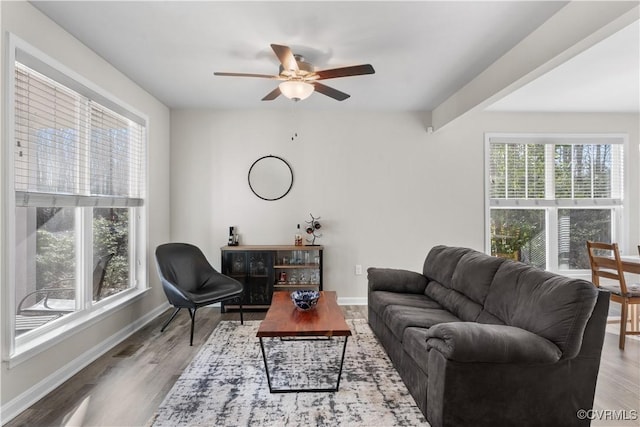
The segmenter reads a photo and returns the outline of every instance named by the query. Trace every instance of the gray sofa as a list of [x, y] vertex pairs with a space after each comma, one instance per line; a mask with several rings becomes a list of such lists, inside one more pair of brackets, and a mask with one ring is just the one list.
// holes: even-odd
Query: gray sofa
[[579, 416], [578, 411], [592, 409], [609, 303], [609, 293], [597, 290], [590, 282], [564, 277], [517, 262], [489, 256], [468, 248], [435, 246], [425, 260], [422, 274], [405, 270], [376, 268], [368, 268], [368, 313], [369, 323], [423, 413], [432, 426], [588, 426], [590, 421]]

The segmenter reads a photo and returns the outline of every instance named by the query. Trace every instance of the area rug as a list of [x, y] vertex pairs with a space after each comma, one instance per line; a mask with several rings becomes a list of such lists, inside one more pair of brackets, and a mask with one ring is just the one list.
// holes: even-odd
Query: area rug
[[[365, 320], [347, 320], [353, 335], [348, 339], [339, 391], [335, 392], [289, 393], [273, 394], [269, 392], [260, 345], [256, 335], [260, 321], [248, 321], [243, 325], [236, 321], [224, 321], [219, 324], [200, 351], [171, 389], [149, 424], [155, 427], [178, 426], [429, 426]], [[335, 385], [343, 344], [342, 337], [329, 340], [317, 341], [266, 339], [265, 345], [273, 387], [325, 387]]]

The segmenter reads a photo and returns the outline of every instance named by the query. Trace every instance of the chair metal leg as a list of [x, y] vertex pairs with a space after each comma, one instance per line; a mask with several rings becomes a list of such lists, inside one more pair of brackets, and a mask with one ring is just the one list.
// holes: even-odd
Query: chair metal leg
[[190, 308], [189, 311], [189, 312], [191, 316], [191, 322], [190, 341], [190, 346], [193, 346], [194, 327], [195, 319], [196, 309], [194, 307], [193, 312]]
[[169, 323], [176, 317], [177, 313], [182, 309], [177, 307], [171, 316], [163, 325], [161, 329], [161, 332], [164, 332], [165, 328], [169, 325]]
[[242, 304], [240, 301], [239, 307], [240, 311], [240, 315], [241, 325], [245, 324], [243, 322], [243, 309]]

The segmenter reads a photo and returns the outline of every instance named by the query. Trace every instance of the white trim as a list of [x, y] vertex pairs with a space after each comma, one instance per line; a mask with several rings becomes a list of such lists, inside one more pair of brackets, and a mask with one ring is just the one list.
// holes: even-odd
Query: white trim
[[137, 319], [108, 338], [82, 354], [59, 369], [53, 374], [42, 380], [2, 406], [0, 411], [2, 414], [2, 424], [7, 423], [32, 405], [69, 379], [74, 375], [127, 338], [142, 328], [161, 314], [170, 306], [167, 302], [143, 316]]
[[522, 208], [526, 207], [535, 208], [542, 208], [549, 207], [566, 208], [579, 207], [585, 209], [593, 208], [598, 209], [604, 207], [619, 206], [623, 206], [623, 200], [619, 199], [555, 199], [551, 200], [547, 199], [490, 199], [489, 203], [491, 207], [500, 208]]
[[15, 202], [17, 206], [28, 207], [38, 207], [42, 206], [53, 207], [121, 207], [123, 208], [144, 206], [144, 199], [136, 198], [109, 196], [88, 196], [73, 194], [64, 194], [42, 193], [27, 191], [15, 191]]
[[2, 191], [3, 199], [1, 204], [4, 208], [2, 230], [3, 239], [0, 243], [3, 248], [1, 285], [2, 283], [4, 294], [1, 313], [6, 321], [1, 322], [4, 326], [2, 348], [2, 360], [6, 360], [14, 351], [15, 345], [14, 341], [15, 335], [15, 289], [11, 284], [15, 275], [15, 233], [13, 229], [15, 222], [14, 146], [11, 142], [15, 133], [15, 57], [17, 37], [9, 32], [5, 73], [4, 90], [6, 102], [4, 106], [5, 132], [3, 140], [3, 169], [5, 173]]
[[496, 134], [488, 133], [484, 133], [484, 163], [483, 167], [484, 183], [484, 192], [483, 196], [484, 208], [483, 212], [484, 236], [484, 252], [491, 255], [491, 227], [490, 222], [491, 200], [490, 196], [491, 184], [489, 169], [490, 165], [490, 140], [491, 136]]
[[545, 253], [546, 261], [545, 259], [546, 270], [547, 270], [559, 273], [559, 252], [558, 247], [559, 243], [558, 220], [559, 209], [552, 207], [545, 211], [545, 238], [546, 244]]
[[130, 305], [139, 299], [151, 289], [150, 287], [143, 290], [132, 288], [113, 296], [114, 300], [107, 304], [101, 304], [93, 307], [90, 311], [71, 313], [60, 319], [60, 322], [67, 320], [65, 323], [56, 323], [56, 325], [46, 325], [33, 331], [37, 335], [26, 337], [22, 343], [19, 336], [16, 340], [15, 352], [7, 361], [9, 370], [38, 354], [51, 348], [52, 347], [61, 343], [66, 339], [94, 325], [105, 318]]
[[338, 305], [367, 305], [368, 298], [366, 297], [338, 297]]
[[563, 145], [580, 144], [623, 144], [627, 137], [626, 133], [613, 133], [611, 132], [599, 133], [511, 133], [489, 132], [491, 133], [485, 133], [485, 143], [491, 143], [508, 144], [508, 143], [531, 144], [554, 144], [561, 140]]

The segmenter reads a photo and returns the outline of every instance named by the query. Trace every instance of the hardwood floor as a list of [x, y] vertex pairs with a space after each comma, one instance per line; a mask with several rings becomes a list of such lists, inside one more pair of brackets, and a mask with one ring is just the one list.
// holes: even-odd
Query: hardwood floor
[[[221, 320], [238, 320], [238, 313], [221, 314], [218, 308], [203, 308], [198, 311], [193, 347], [189, 346], [189, 317], [186, 312], [180, 313], [164, 333], [159, 333], [162, 322], [170, 315], [168, 311], [141, 330], [101, 357], [6, 425], [6, 427], [29, 426], [145, 426], [183, 370], [196, 354], [209, 335]], [[628, 338], [625, 351], [618, 350], [618, 334], [608, 332], [606, 336], [596, 394], [594, 410], [627, 410], [626, 414], [640, 414], [640, 341]], [[640, 426], [640, 420], [596, 420], [592, 422], [592, 426]], [[367, 318], [367, 306], [342, 306], [346, 318]], [[245, 312], [245, 320], [262, 320], [264, 312]]]

